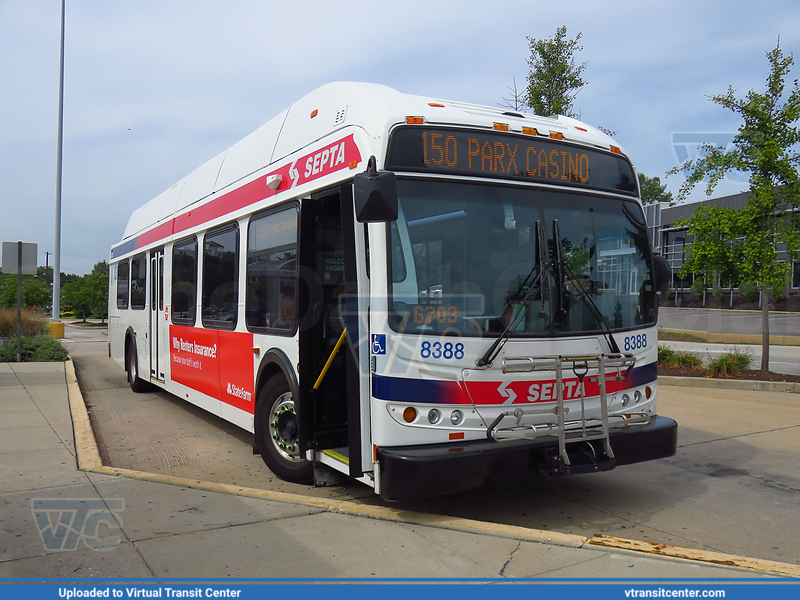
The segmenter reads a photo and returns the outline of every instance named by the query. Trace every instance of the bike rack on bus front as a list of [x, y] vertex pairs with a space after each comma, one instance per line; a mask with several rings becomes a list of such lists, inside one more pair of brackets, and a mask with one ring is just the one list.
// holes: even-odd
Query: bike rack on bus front
[[[504, 374], [540, 371], [555, 371], [557, 395], [554, 406], [518, 408], [500, 413], [487, 430], [487, 437], [498, 442], [553, 436], [558, 437], [559, 457], [565, 466], [570, 467], [570, 461], [566, 448], [567, 444], [582, 442], [602, 441], [606, 456], [613, 461], [614, 455], [609, 441], [610, 429], [638, 425], [647, 425], [650, 421], [650, 414], [639, 412], [612, 415], [614, 422], [609, 421], [606, 380], [610, 378], [620, 381], [625, 378], [635, 364], [635, 358], [631, 355], [617, 354], [601, 355], [585, 356], [511, 357], [502, 359], [502, 370]], [[565, 367], [570, 367], [579, 380], [581, 412], [578, 418], [567, 420], [568, 408], [564, 406], [563, 373]], [[585, 393], [584, 380], [597, 381], [599, 386], [601, 417], [587, 417], [585, 411]], [[531, 424], [521, 424], [523, 416], [552, 414], [556, 417], [543, 423]], [[513, 416], [517, 419], [513, 425], [500, 427], [500, 423], [508, 416]], [[590, 370], [596, 370], [596, 375], [587, 378]]]

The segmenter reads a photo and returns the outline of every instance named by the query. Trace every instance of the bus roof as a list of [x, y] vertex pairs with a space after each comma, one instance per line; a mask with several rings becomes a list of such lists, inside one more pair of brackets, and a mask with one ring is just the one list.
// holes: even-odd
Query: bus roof
[[510, 131], [522, 131], [523, 127], [537, 128], [540, 133], [558, 132], [571, 141], [605, 149], [617, 144], [602, 131], [565, 116], [543, 117], [507, 109], [405, 94], [379, 84], [335, 82], [316, 89], [227, 150], [207, 162], [155, 198], [133, 212], [126, 227], [121, 244], [130, 247], [125, 242], [145, 231], [166, 223], [175, 215], [184, 212], [236, 187], [237, 183], [267, 168], [338, 130], [354, 126], [361, 128], [373, 143], [372, 151], [381, 167], [388, 139], [385, 134], [394, 124], [405, 123], [408, 116], [422, 117], [427, 123], [492, 128], [498, 123], [508, 125]]

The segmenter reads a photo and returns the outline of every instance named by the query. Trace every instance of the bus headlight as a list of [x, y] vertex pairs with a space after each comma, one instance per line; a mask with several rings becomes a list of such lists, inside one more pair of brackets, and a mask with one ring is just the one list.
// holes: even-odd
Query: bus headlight
[[437, 409], [433, 409], [429, 410], [427, 417], [430, 424], [434, 424], [438, 423], [441, 419], [441, 412]]
[[455, 426], [459, 425], [463, 422], [464, 418], [463, 413], [459, 410], [455, 410], [451, 412], [450, 418], [451, 424]]
[[629, 405], [630, 401], [630, 396], [627, 394], [623, 394], [622, 397], [622, 405], [623, 407], [627, 407]]
[[642, 398], [642, 394], [640, 390], [636, 390], [634, 393], [634, 403], [638, 404], [641, 400]]

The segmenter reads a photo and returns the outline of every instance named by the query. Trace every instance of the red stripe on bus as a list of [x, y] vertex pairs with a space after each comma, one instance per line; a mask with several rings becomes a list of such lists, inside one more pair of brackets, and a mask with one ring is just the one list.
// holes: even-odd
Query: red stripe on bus
[[[140, 234], [136, 241], [136, 248], [143, 247], [237, 211], [274, 195], [349, 167], [352, 162], [361, 163], [361, 156], [352, 134], [285, 165], [274, 171], [225, 194], [205, 204], [190, 209], [168, 221]], [[267, 179], [273, 175], [280, 175], [282, 179], [279, 187], [275, 190], [270, 189], [266, 184]]]

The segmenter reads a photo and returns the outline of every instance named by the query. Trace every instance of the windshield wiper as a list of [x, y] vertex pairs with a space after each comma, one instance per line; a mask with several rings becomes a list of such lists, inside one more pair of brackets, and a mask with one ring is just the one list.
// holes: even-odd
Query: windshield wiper
[[592, 311], [594, 316], [598, 323], [612, 353], [619, 354], [620, 352], [619, 348], [611, 333], [610, 328], [600, 310], [589, 293], [569, 266], [567, 262], [563, 257], [563, 251], [558, 223], [555, 219], [553, 223], [554, 248], [556, 268], [556, 280], [560, 282], [560, 287], [558, 295], [558, 311], [567, 312], [563, 306], [566, 290], [563, 283], [565, 274], [569, 276], [571, 281], [577, 285], [579, 291], [578, 298], [586, 303]]
[[525, 291], [515, 315], [509, 321], [502, 333], [476, 362], [476, 367], [490, 367], [502, 348], [525, 315], [529, 306], [537, 294], [541, 290], [547, 263], [545, 250], [546, 246], [543, 227], [541, 222], [537, 220], [535, 224], [536, 234], [536, 261], [520, 287]]

